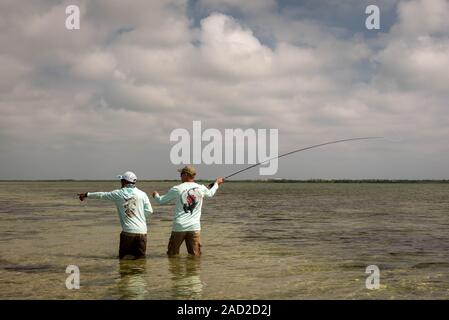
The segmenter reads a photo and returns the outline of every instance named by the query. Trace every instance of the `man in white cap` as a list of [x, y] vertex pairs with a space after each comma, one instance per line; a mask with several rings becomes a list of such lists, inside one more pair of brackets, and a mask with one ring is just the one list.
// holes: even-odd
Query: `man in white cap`
[[219, 186], [224, 182], [224, 178], [218, 178], [210, 189], [203, 185], [197, 184], [194, 180], [197, 172], [193, 166], [189, 165], [179, 170], [182, 183], [173, 187], [164, 195], [160, 196], [155, 190], [152, 195], [158, 204], [165, 204], [174, 201], [176, 205], [174, 219], [172, 227], [172, 231], [168, 246], [167, 254], [170, 256], [178, 255], [181, 244], [185, 241], [188, 253], [194, 256], [201, 256], [200, 228], [201, 230], [200, 221], [203, 198], [208, 197], [213, 197]]
[[121, 183], [121, 188], [110, 192], [88, 192], [77, 195], [82, 202], [85, 198], [92, 199], [96, 199], [109, 200], [114, 202], [117, 208], [122, 228], [120, 236], [119, 259], [128, 258], [136, 259], [145, 257], [147, 242], [147, 225], [146, 220], [153, 211], [147, 194], [136, 187], [137, 177], [133, 172], [128, 171], [121, 175], [117, 176]]

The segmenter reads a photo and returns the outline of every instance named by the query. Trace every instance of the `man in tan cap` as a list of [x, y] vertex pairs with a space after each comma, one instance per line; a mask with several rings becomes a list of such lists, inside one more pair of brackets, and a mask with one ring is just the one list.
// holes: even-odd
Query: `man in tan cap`
[[172, 256], [179, 254], [180, 247], [184, 240], [186, 241], [187, 250], [189, 254], [196, 256], [201, 256], [201, 250], [200, 233], [201, 227], [200, 222], [203, 197], [213, 197], [219, 186], [224, 182], [224, 178], [218, 178], [210, 189], [203, 185], [198, 184], [194, 181], [196, 174], [195, 167], [188, 165], [179, 170], [182, 183], [173, 187], [164, 195], [160, 196], [156, 190], [152, 194], [157, 204], [165, 204], [174, 200], [176, 205], [174, 219], [172, 227], [172, 233], [169, 241], [167, 255]]

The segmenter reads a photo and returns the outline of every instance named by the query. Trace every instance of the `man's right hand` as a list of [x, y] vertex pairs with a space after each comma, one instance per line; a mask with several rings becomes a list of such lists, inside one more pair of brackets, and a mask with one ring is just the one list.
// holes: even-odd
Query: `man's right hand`
[[80, 193], [82, 194], [78, 194], [80, 201], [84, 201], [85, 198], [87, 198], [87, 193]]
[[157, 194], [158, 196], [158, 192], [156, 191], [155, 190], [152, 194], [152, 197], [155, 198], [156, 196]]
[[215, 183], [217, 183], [219, 185], [223, 184], [225, 180], [224, 179], [223, 177], [220, 177], [216, 179]]

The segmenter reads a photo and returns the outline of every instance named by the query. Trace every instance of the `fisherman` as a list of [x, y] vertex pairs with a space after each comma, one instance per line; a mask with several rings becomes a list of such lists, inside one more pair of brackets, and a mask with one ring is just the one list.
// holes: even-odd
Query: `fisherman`
[[224, 183], [224, 178], [218, 178], [210, 189], [203, 185], [197, 184], [194, 180], [197, 172], [193, 166], [189, 165], [179, 170], [182, 183], [173, 187], [164, 195], [160, 196], [157, 191], [153, 191], [152, 195], [158, 204], [165, 204], [174, 200], [176, 204], [171, 236], [169, 240], [167, 255], [172, 256], [179, 254], [181, 244], [185, 241], [188, 253], [194, 256], [201, 256], [201, 250], [200, 233], [201, 225], [200, 227], [201, 210], [204, 197], [212, 197], [217, 192], [218, 186]]
[[127, 171], [122, 175], [116, 176], [121, 182], [121, 188], [110, 192], [89, 192], [78, 194], [80, 200], [84, 202], [84, 198], [93, 199], [109, 200], [114, 202], [117, 208], [121, 225], [123, 230], [120, 235], [119, 259], [135, 259], [144, 258], [146, 253], [147, 239], [147, 224], [146, 220], [153, 211], [147, 194], [136, 187], [137, 177], [133, 172]]

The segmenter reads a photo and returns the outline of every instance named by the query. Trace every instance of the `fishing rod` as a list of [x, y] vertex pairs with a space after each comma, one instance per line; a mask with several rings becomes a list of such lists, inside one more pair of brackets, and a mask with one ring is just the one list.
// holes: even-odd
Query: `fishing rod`
[[[299, 149], [294, 150], [280, 155], [260, 162], [249, 166], [247, 167], [230, 174], [223, 179], [227, 179], [238, 174], [268, 162], [296, 153], [303, 151], [328, 145], [351, 141], [361, 140], [380, 139], [384, 139], [384, 137], [357, 137], [359, 138], [354, 138], [338, 140], [328, 142], [314, 145], [307, 147]], [[214, 184], [214, 183], [210, 183], [209, 188], [211, 188]]]

